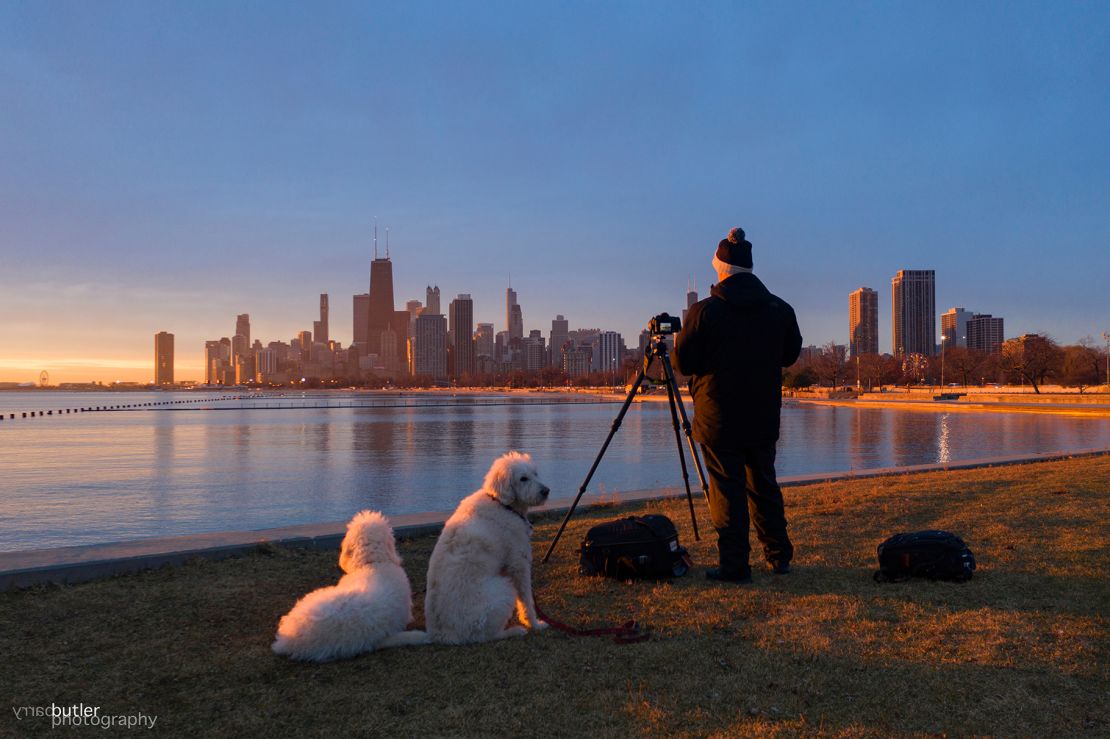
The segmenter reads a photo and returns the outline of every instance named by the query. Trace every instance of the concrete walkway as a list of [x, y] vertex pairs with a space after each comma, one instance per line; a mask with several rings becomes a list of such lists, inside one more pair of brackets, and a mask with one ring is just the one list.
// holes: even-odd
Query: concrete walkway
[[[264, 546], [281, 546], [323, 550], [338, 550], [347, 521], [339, 521], [250, 531], [232, 531], [26, 551], [0, 553], [0, 592], [48, 583], [71, 584], [171, 565], [179, 565], [195, 558], [216, 560], [249, 554]], [[1070, 452], [979, 459], [947, 464], [932, 464], [842, 472], [818, 473], [783, 477], [778, 481], [784, 487], [815, 483], [924, 472], [968, 469], [1107, 455], [1110, 449], [1089, 449]], [[414, 537], [438, 532], [451, 511], [389, 515], [397, 537]], [[669, 488], [627, 492], [601, 498], [592, 493], [584, 496], [579, 511], [602, 502], [623, 504], [665, 499], [685, 494], [683, 489]], [[572, 497], [552, 500], [533, 511], [537, 513], [565, 513], [573, 501]], [[694, 475], [695, 495], [700, 495]]]

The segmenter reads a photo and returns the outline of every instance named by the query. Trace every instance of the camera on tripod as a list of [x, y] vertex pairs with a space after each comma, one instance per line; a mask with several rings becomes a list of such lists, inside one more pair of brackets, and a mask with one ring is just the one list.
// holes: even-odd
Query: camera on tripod
[[681, 322], [680, 318], [671, 316], [667, 313], [663, 313], [655, 316], [650, 319], [647, 325], [648, 332], [653, 336], [670, 335], [681, 331]]
[[667, 337], [681, 331], [681, 320], [666, 313], [661, 313], [651, 318], [646, 326], [652, 340], [644, 347], [643, 361], [636, 377], [628, 388], [628, 392], [621, 408], [612, 424], [610, 431], [547, 550], [542, 561], [547, 562], [563, 533], [581, 498], [584, 494], [605, 453], [637, 394], [644, 385], [645, 381], [655, 382], [647, 377], [648, 371], [657, 358], [663, 370], [662, 384], [666, 387], [670, 412], [695, 541], [700, 540], [682, 440], [683, 432], [689, 447], [689, 451], [699, 478], [703, 494], [708, 502], [708, 483], [698, 454], [669, 355]]

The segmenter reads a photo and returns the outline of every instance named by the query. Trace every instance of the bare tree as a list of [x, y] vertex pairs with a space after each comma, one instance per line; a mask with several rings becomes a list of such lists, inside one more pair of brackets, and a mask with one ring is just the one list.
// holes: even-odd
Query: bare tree
[[1027, 334], [1018, 338], [1007, 340], [1002, 347], [1002, 366], [1011, 374], [1029, 381], [1035, 393], [1040, 394], [1040, 386], [1050, 375], [1057, 374], [1062, 364], [1063, 353], [1057, 344], [1050, 337], [1038, 334]]
[[1064, 348], [1062, 368], [1062, 380], [1064, 384], [1078, 388], [1080, 393], [1084, 392], [1087, 387], [1098, 384], [1100, 379], [1100, 352], [1089, 346], [1085, 346], [1081, 341], [1080, 345], [1069, 346]]

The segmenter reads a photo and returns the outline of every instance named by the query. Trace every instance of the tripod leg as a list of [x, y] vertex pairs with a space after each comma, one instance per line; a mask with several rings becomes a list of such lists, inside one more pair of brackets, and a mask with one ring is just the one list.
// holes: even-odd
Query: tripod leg
[[585, 491], [609, 445], [620, 425], [645, 377], [649, 361], [645, 361], [638, 374], [606, 438], [585, 479], [580, 487], [574, 500], [567, 512], [555, 536], [551, 542], [542, 560], [543, 564], [547, 562], [562, 535], [565, 528]]
[[667, 387], [670, 411], [681, 468], [684, 485], [688, 502], [695, 541], [700, 541], [699, 533], [694, 510], [687, 466], [684, 455], [678, 415], [676, 405], [677, 388], [668, 380]]
[[690, 424], [679, 391], [674, 373], [668, 358], [664, 357], [663, 362], [667, 379], [670, 386], [674, 388], [675, 397], [683, 428], [690, 450], [706, 502], [709, 502], [708, 484], [692, 433]]

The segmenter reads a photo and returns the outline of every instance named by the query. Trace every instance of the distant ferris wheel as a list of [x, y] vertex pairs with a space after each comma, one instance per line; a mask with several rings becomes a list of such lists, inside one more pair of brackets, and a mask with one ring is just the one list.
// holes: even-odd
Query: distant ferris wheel
[[45, 387], [49, 385], [49, 375], [48, 371], [44, 370], [39, 373], [39, 383], [40, 387]]

